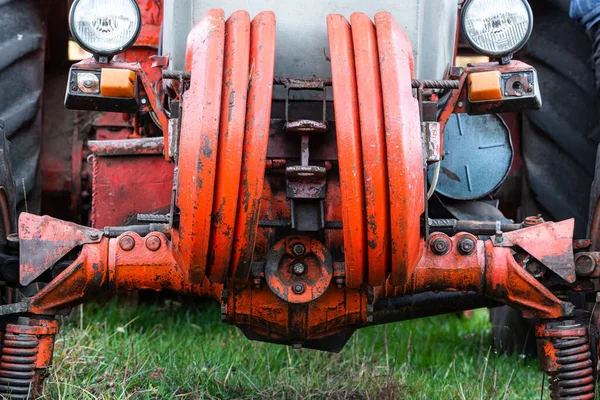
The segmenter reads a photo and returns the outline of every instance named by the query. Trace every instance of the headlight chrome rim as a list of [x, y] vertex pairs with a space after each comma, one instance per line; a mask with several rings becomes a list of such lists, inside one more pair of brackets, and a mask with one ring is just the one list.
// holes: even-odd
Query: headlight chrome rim
[[480, 47], [474, 43], [467, 33], [465, 25], [466, 16], [469, 6], [479, 1], [486, 1], [484, 0], [467, 0], [463, 6], [461, 12], [461, 19], [460, 23], [463, 36], [471, 48], [480, 54], [495, 58], [510, 57], [515, 53], [523, 48], [529, 40], [533, 31], [534, 21], [532, 9], [527, 0], [520, 0], [524, 6], [528, 14], [528, 17], [530, 22], [527, 30], [522, 40], [508, 51], [496, 52], [487, 50]]
[[75, 0], [71, 7], [69, 15], [69, 27], [73, 38], [81, 48], [97, 57], [97, 56], [106, 57], [111, 57], [124, 51], [131, 47], [136, 42], [140, 35], [143, 24], [141, 10], [136, 0], [129, 0], [133, 5], [139, 22], [135, 33], [129, 41], [116, 49], [109, 51], [99, 50], [87, 45], [78, 34], [76, 29], [74, 29], [74, 23], [75, 11], [77, 7], [82, 0]]

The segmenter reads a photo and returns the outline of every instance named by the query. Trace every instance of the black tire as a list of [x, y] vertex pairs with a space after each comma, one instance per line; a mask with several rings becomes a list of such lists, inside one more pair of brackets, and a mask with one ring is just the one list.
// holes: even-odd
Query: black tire
[[11, 167], [9, 145], [4, 132], [4, 123], [0, 119], [0, 251], [3, 250], [8, 235], [15, 232], [16, 222], [15, 193], [15, 185]]
[[10, 142], [12, 171], [16, 182], [16, 204], [19, 211], [27, 210], [33, 213], [40, 213], [41, 189], [39, 171], [40, 148], [42, 127], [42, 114], [41, 110], [44, 76], [46, 33], [38, 8], [39, 2], [32, 0], [0, 0], [0, 49], [2, 56], [0, 60], [0, 117], [4, 122], [6, 136]]
[[[581, 238], [586, 237], [589, 209], [589, 193], [594, 174], [596, 151], [600, 138], [598, 123], [594, 72], [591, 64], [592, 44], [583, 27], [568, 17], [568, 0], [530, 0], [534, 14], [534, 29], [527, 47], [520, 59], [536, 68], [543, 101], [542, 110], [527, 113], [523, 116], [522, 137], [522, 152], [525, 164], [526, 189], [527, 214], [541, 213], [554, 220], [575, 219], [575, 236]], [[535, 339], [533, 333], [533, 322], [524, 319], [518, 311], [507, 306], [490, 311], [494, 344], [497, 352], [535, 354]]]
[[581, 238], [585, 237], [587, 228], [590, 188], [594, 175], [596, 152], [600, 138], [598, 126], [597, 105], [594, 74], [591, 63], [592, 45], [583, 26], [570, 19], [564, 7], [556, 0], [551, 5], [547, 0], [531, 1], [535, 23], [532, 36], [521, 59], [537, 69], [540, 89], [544, 105], [540, 111], [525, 113], [522, 132], [522, 148], [528, 184], [541, 209], [552, 219], [561, 220], [574, 217], [576, 221], [575, 236]]
[[496, 308], [490, 310], [490, 319], [492, 323], [493, 348], [500, 353], [534, 355], [536, 354], [535, 327], [533, 321], [529, 321], [524, 319], [519, 311], [507, 306]]

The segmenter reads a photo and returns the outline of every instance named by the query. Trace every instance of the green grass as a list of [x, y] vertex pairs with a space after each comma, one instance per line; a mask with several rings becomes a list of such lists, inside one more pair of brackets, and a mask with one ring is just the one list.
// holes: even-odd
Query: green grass
[[479, 310], [471, 320], [451, 315], [373, 327], [357, 331], [341, 353], [335, 354], [248, 341], [235, 327], [220, 323], [218, 305], [209, 303], [182, 305], [175, 302], [140, 307], [122, 307], [113, 301], [106, 305], [86, 305], [82, 318], [76, 313], [64, 322], [56, 344], [54, 365], [46, 382], [45, 395], [50, 399], [315, 399], [539, 399], [542, 377], [535, 360], [495, 355], [490, 349], [490, 328], [487, 311]]

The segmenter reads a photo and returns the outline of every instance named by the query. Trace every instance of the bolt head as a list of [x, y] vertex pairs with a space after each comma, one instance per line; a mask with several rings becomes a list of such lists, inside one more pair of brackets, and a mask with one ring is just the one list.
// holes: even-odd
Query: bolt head
[[155, 251], [159, 250], [161, 246], [161, 242], [160, 238], [154, 235], [152, 235], [146, 239], [146, 247], [151, 251]]
[[131, 251], [135, 246], [135, 241], [131, 236], [127, 235], [124, 235], [119, 241], [119, 245], [123, 251]]
[[298, 263], [294, 263], [292, 267], [292, 271], [294, 274], [299, 276], [304, 274], [305, 273], [307, 268], [305, 264], [301, 262], [296, 262]]
[[306, 251], [305, 246], [301, 243], [297, 243], [293, 245], [292, 250], [293, 254], [296, 256], [300, 256], [304, 255], [305, 251]]
[[450, 248], [450, 245], [448, 240], [444, 238], [438, 237], [432, 241], [430, 246], [432, 251], [436, 254], [438, 255], [442, 255], [447, 254]]
[[532, 276], [536, 278], [540, 278], [544, 275], [546, 268], [536, 260], [531, 260], [526, 264], [525, 268]]
[[576, 257], [575, 263], [576, 273], [583, 276], [588, 276], [592, 274], [596, 268], [596, 262], [594, 258], [587, 254], [581, 254]]
[[468, 237], [461, 238], [458, 244], [458, 249], [461, 254], [465, 255], [469, 255], [473, 253], [476, 247], [476, 243], [475, 242], [472, 238]]
[[305, 289], [305, 287], [303, 283], [297, 283], [293, 285], [292, 289], [295, 294], [300, 294], [304, 293]]

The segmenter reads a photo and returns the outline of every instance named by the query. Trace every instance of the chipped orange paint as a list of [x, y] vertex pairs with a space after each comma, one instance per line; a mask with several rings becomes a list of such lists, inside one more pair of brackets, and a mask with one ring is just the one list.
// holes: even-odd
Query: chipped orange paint
[[205, 275], [209, 242], [218, 146], [223, 68], [225, 22], [223, 10], [214, 9], [208, 11], [194, 27], [189, 35], [186, 55], [188, 67], [191, 71], [190, 89], [185, 93], [180, 138], [180, 151], [178, 167], [178, 189], [177, 205], [180, 211], [179, 227], [173, 233], [174, 242], [173, 253], [175, 258], [192, 283], [201, 283]]
[[358, 98], [356, 76], [352, 37], [350, 26], [344, 16], [336, 14], [330, 14], [327, 19], [332, 75], [332, 81], [338, 150], [338, 157], [342, 203], [342, 219], [344, 230], [344, 248], [346, 276], [346, 286], [353, 288], [358, 288], [364, 283], [366, 272], [366, 250], [367, 238], [365, 216], [364, 179], [361, 146]]
[[273, 12], [260, 12], [252, 21], [251, 27], [250, 58], [250, 79], [247, 106], [245, 138], [244, 139], [241, 179], [235, 230], [230, 276], [237, 282], [244, 282], [248, 278], [254, 251], [262, 191], [263, 192], [267, 148], [269, 137], [275, 56], [276, 20]]
[[411, 81], [414, 77], [414, 64], [412, 48], [410, 40], [391, 15], [385, 11], [375, 14], [375, 20], [382, 88], [385, 125], [389, 182], [391, 234], [391, 283], [397, 285], [403, 285], [412, 274], [423, 252], [423, 243], [420, 218], [424, 211], [424, 170], [420, 121], [417, 101], [412, 94]]
[[375, 26], [368, 16], [362, 13], [352, 13], [351, 18], [352, 37], [353, 39], [361, 133], [367, 231], [367, 258], [368, 262], [367, 283], [371, 286], [378, 286], [383, 285], [389, 274], [390, 262], [390, 242], [389, 195], [385, 135], [381, 83]]
[[232, 248], [237, 211], [245, 128], [246, 110], [248, 87], [250, 32], [250, 17], [246, 11], [236, 11], [227, 20], [225, 26], [225, 53], [223, 83], [221, 103], [221, 118], [219, 136], [219, 147], [215, 185], [215, 192], [209, 254], [209, 279], [214, 282], [223, 282], [227, 279]]

